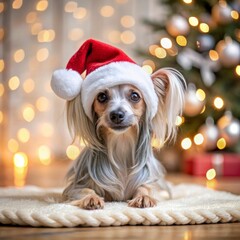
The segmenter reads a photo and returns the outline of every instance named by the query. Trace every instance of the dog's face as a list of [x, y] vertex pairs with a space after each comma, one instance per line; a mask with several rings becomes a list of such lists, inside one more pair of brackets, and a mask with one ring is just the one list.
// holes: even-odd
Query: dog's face
[[132, 126], [137, 125], [141, 119], [144, 115], [146, 107], [143, 97], [141, 93], [138, 89], [131, 85], [119, 85], [111, 88], [105, 89], [100, 91], [95, 98], [93, 105], [93, 110], [96, 114], [98, 118], [98, 127], [102, 127], [106, 128], [111, 131], [121, 133], [125, 131]]

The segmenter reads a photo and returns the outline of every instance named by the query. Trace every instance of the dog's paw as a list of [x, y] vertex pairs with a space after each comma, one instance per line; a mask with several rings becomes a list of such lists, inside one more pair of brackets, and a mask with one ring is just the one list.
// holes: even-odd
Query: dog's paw
[[104, 202], [103, 198], [102, 198], [95, 194], [90, 194], [86, 196], [79, 200], [75, 200], [70, 203], [72, 205], [80, 207], [80, 208], [89, 210], [102, 209], [104, 206]]
[[142, 208], [153, 207], [157, 205], [157, 201], [149, 196], [147, 195], [141, 195], [143, 196], [139, 196], [128, 201], [128, 205], [129, 207]]

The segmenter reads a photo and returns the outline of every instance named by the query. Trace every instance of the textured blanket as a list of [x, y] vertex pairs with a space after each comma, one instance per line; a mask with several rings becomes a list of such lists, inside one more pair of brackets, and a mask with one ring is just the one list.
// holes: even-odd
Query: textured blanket
[[21, 189], [11, 188], [0, 188], [0, 224], [6, 224], [27, 225], [35, 227], [41, 226], [54, 227], [96, 226], [137, 225], [137, 224], [150, 225], [196, 224], [240, 221], [240, 196], [234, 195], [226, 192], [214, 191], [197, 185], [181, 184], [182, 185], [170, 186], [174, 197], [170, 200], [163, 201], [153, 208], [140, 209], [128, 207], [126, 203], [118, 202], [106, 203], [104, 209], [100, 210], [83, 210], [65, 203], [60, 202], [62, 189], [44, 189], [36, 187], [26, 187]]

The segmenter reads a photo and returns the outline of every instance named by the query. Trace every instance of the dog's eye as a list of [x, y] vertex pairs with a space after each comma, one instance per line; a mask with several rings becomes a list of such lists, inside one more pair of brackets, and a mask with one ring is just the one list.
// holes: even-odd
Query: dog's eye
[[107, 94], [102, 92], [103, 93], [99, 93], [97, 97], [97, 100], [101, 103], [105, 103], [108, 99], [108, 95]]
[[132, 92], [130, 98], [133, 102], [139, 102], [140, 98], [139, 94], [136, 92]]

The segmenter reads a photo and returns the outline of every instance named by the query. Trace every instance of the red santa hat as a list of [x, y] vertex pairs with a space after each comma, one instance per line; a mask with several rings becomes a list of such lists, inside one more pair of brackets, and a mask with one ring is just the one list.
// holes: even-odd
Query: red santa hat
[[[123, 84], [131, 84], [140, 90], [142, 94], [151, 118], [153, 118], [157, 112], [158, 100], [151, 77], [139, 66], [121, 50], [117, 48], [93, 39], [90, 39], [83, 43], [83, 44], [80, 48], [70, 59], [65, 69], [56, 70], [53, 74], [51, 82], [51, 86], [54, 92], [60, 97], [69, 101], [75, 98], [79, 94], [81, 93], [81, 98], [84, 110], [87, 116], [92, 120], [92, 106], [94, 99], [99, 92], [107, 88]], [[81, 74], [86, 70], [86, 76], [84, 80], [82, 79]]]

